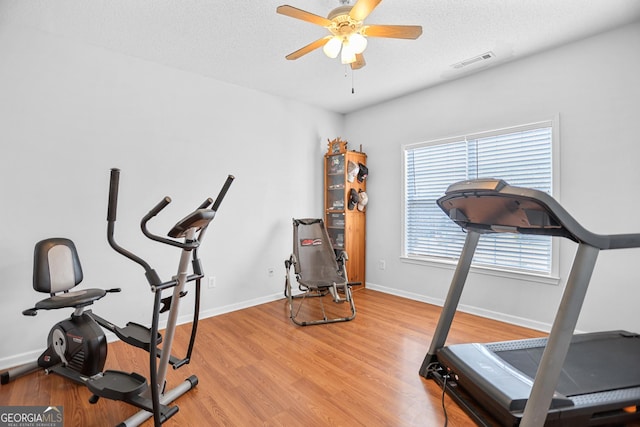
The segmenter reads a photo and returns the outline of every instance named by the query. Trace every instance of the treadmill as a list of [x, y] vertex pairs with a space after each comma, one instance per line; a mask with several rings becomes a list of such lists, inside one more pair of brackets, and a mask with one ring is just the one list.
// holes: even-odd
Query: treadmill
[[[640, 247], [640, 234], [601, 235], [592, 233], [584, 228], [548, 194], [534, 189], [511, 186], [501, 179], [475, 179], [452, 184], [437, 202], [444, 212], [468, 233], [429, 349], [420, 369], [421, 376], [435, 380], [479, 426], [576, 426], [623, 425], [640, 420], [640, 335], [624, 331], [610, 331], [574, 335], [574, 331], [598, 254], [600, 250]], [[444, 346], [481, 234], [506, 232], [564, 237], [577, 242], [578, 248], [549, 337], [493, 343], [470, 343]]]

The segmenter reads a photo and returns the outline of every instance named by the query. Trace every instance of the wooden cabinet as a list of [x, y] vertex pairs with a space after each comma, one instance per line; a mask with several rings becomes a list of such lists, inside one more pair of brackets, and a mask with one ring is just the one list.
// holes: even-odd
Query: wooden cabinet
[[367, 158], [366, 154], [360, 151], [347, 151], [347, 142], [338, 138], [329, 142], [329, 148], [324, 160], [324, 166], [325, 224], [333, 246], [336, 251], [346, 251], [348, 256], [347, 267], [348, 282], [361, 282], [354, 289], [365, 286], [366, 213], [366, 204], [368, 200], [366, 194], [366, 183], [367, 173], [366, 162]]

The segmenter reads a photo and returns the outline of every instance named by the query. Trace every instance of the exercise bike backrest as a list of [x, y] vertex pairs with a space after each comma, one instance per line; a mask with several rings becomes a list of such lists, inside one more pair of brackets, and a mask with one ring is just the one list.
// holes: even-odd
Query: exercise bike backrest
[[37, 243], [34, 250], [33, 288], [37, 291], [53, 294], [70, 290], [77, 285], [83, 280], [83, 274], [79, 259], [75, 245], [71, 240], [63, 238], [51, 238]]
[[50, 297], [40, 301], [32, 308], [22, 311], [25, 316], [35, 316], [40, 309], [49, 310], [70, 307], [77, 309], [84, 307], [103, 297], [109, 292], [117, 292], [117, 289], [106, 290], [100, 289], [84, 289], [73, 292], [68, 292], [83, 281], [83, 273], [76, 247], [71, 240], [64, 238], [50, 238], [40, 241], [35, 245], [33, 271], [33, 287], [36, 291], [50, 294]]

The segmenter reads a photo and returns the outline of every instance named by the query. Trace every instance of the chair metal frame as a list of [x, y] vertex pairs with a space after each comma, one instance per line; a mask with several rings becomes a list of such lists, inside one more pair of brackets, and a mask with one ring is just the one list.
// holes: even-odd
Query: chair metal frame
[[[293, 254], [285, 261], [286, 275], [284, 294], [288, 301], [291, 320], [297, 325], [302, 326], [351, 321], [357, 315], [351, 288], [353, 283], [348, 282], [346, 267], [347, 255], [346, 251], [334, 251], [329, 236], [322, 219], [314, 218], [307, 218], [303, 219], [293, 219]], [[306, 257], [300, 257], [300, 249], [309, 250], [314, 250], [317, 256], [329, 269], [328, 274], [322, 277], [306, 275]], [[322, 312], [322, 319], [302, 320], [297, 317], [303, 305], [308, 298], [318, 298]], [[324, 307], [324, 297], [330, 294], [333, 302], [339, 304], [348, 303], [350, 314], [340, 317], [328, 317]], [[300, 294], [293, 294], [291, 272], [293, 267]], [[300, 233], [300, 226], [316, 229], [309, 234]], [[299, 300], [298, 305], [293, 302]]]

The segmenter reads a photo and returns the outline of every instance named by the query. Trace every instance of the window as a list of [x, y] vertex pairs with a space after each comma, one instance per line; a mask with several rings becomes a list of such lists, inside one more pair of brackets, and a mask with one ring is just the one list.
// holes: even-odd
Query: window
[[[483, 178], [503, 179], [511, 185], [535, 188], [552, 194], [552, 143], [553, 127], [550, 121], [525, 126], [423, 143], [404, 146], [404, 239], [403, 256], [412, 259], [458, 259], [465, 239], [465, 232], [446, 216], [436, 203], [450, 184], [466, 179]], [[524, 235], [505, 233], [482, 235], [474, 256], [474, 265], [546, 275], [552, 274], [552, 238], [548, 236]]]

